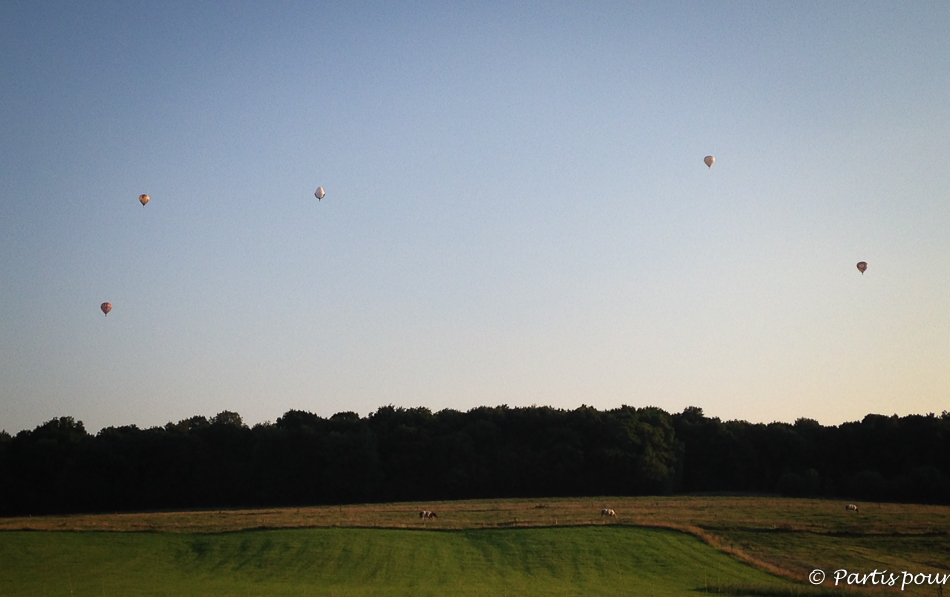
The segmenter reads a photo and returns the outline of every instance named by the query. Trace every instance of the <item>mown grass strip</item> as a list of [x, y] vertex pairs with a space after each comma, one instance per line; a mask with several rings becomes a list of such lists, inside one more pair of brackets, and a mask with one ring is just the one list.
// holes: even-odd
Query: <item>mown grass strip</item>
[[720, 590], [794, 591], [800, 587], [735, 561], [691, 536], [667, 530], [620, 527], [563, 528], [434, 532], [360, 529], [319, 529], [256, 531], [216, 534], [9, 532], [0, 534], [0, 595], [536, 595], [685, 595]]

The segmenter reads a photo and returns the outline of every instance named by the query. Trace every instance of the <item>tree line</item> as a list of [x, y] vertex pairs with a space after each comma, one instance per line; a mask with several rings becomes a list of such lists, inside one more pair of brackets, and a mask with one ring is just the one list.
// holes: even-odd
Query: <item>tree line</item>
[[108, 427], [92, 435], [73, 417], [60, 417], [14, 436], [0, 431], [0, 515], [276, 506], [492, 498], [667, 494], [677, 492], [743, 492], [864, 500], [950, 504], [950, 413], [905, 416], [867, 415], [862, 421], [827, 427], [808, 419], [787, 423], [755, 424], [707, 417], [697, 406], [672, 415], [658, 408], [623, 407], [604, 411], [584, 406], [570, 411], [546, 407], [479, 407], [466, 412], [385, 406], [365, 417], [345, 411], [326, 418], [293, 409], [274, 422], [247, 427], [237, 413], [225, 411], [211, 418], [197, 416], [157, 428]]

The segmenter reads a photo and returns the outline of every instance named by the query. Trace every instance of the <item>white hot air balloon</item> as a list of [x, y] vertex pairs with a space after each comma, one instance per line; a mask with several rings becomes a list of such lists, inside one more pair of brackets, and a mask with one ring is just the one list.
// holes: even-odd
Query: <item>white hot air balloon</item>
[[704, 158], [704, 162], [707, 166], [709, 169], [715, 163], [715, 159], [714, 156], [709, 155]]
[[318, 187], [314, 195], [318, 200], [321, 200], [326, 195], [325, 191], [323, 187]]

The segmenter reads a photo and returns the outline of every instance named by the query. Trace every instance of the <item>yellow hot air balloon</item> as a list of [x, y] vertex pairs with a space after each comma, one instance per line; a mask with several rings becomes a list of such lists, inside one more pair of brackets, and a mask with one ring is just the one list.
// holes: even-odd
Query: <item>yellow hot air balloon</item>
[[100, 308], [104, 314], [104, 315], [108, 315], [108, 314], [112, 309], [112, 304], [108, 302], [105, 302], [101, 304]]
[[857, 269], [863, 274], [866, 270], [868, 266], [867, 262], [862, 261], [857, 263]]
[[139, 197], [140, 204], [141, 202], [142, 206], [144, 206], [148, 203], [150, 199], [149, 195], [145, 194], [141, 194]]
[[314, 195], [318, 200], [321, 200], [326, 194], [323, 188], [324, 187], [318, 187]]
[[714, 156], [709, 155], [704, 158], [704, 163], [710, 168], [715, 163], [715, 159]]

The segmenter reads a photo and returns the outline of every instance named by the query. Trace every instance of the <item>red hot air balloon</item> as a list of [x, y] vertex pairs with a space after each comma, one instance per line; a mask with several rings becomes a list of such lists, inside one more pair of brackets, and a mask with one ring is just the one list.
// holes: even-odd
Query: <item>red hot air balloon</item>
[[145, 194], [141, 194], [139, 197], [139, 200], [143, 207], [148, 203], [150, 199], [149, 195]]
[[856, 266], [859, 271], [863, 274], [866, 270], [868, 266], [867, 262], [862, 261], [858, 262]]
[[108, 314], [112, 309], [112, 304], [108, 302], [105, 302], [101, 304], [100, 308], [104, 314], [104, 315], [108, 315]]

